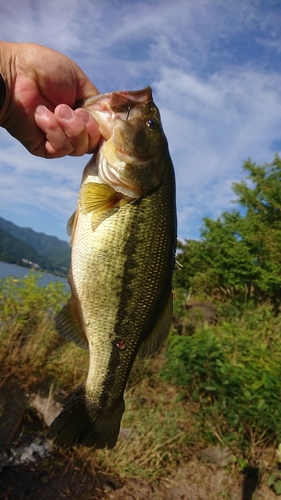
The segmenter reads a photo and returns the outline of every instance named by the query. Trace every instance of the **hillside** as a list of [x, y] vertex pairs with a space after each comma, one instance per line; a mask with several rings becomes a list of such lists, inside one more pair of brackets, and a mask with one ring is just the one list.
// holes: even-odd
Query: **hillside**
[[41, 269], [66, 275], [70, 264], [70, 248], [67, 242], [60, 240], [54, 236], [48, 236], [43, 233], [39, 233], [29, 228], [22, 228], [0, 217], [0, 259], [7, 262], [23, 264], [22, 260], [23, 258], [38, 264]]
[[30, 261], [37, 264], [41, 268], [47, 269], [50, 264], [45, 258], [41, 256], [33, 249], [29, 245], [7, 233], [5, 230], [0, 229], [0, 260], [11, 263], [20, 265], [24, 265], [23, 259]]

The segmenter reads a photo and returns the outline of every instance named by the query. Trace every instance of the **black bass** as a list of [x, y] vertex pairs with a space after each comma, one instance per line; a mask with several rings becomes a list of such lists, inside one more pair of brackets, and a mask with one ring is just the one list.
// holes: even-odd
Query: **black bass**
[[93, 97], [84, 102], [84, 107], [88, 109], [99, 126], [102, 138], [99, 148], [85, 168], [79, 194], [78, 209], [68, 224], [71, 232], [72, 253], [69, 280], [72, 296], [56, 318], [56, 327], [60, 334], [74, 341], [78, 346], [89, 349], [89, 367], [86, 382], [74, 391], [63, 410], [51, 425], [47, 435], [58, 445], [65, 448], [80, 444], [97, 448], [113, 448], [118, 437], [122, 415], [125, 409], [124, 394], [126, 383], [136, 356], [149, 356], [156, 352], [162, 345], [169, 331], [172, 315], [172, 276], [174, 265], [176, 242], [176, 220], [174, 171], [158, 110], [153, 101], [150, 87], [143, 90], [132, 92], [114, 92]]

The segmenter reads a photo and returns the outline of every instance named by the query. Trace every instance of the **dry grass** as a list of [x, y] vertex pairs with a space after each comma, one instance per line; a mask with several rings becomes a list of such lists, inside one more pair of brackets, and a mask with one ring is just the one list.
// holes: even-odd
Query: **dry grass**
[[189, 405], [182, 402], [177, 402], [175, 390], [160, 382], [156, 375], [139, 382], [125, 394], [126, 408], [122, 421], [122, 428], [117, 444], [113, 450], [99, 450], [93, 452], [93, 457], [107, 473], [116, 473], [121, 476], [137, 477], [155, 479], [164, 474], [169, 475], [181, 462], [190, 458], [195, 447], [197, 432]]
[[53, 379], [58, 386], [63, 386], [66, 390], [74, 384], [83, 380], [87, 372], [88, 356], [86, 352], [76, 348], [76, 346], [60, 337], [55, 330], [53, 323], [55, 315], [68, 298], [63, 286], [59, 283], [52, 284], [45, 288], [37, 286], [37, 278], [35, 274], [20, 280], [10, 279], [2, 280], [0, 287], [0, 363], [2, 375], [2, 384], [5, 380], [13, 378], [28, 391], [34, 386], [38, 386], [46, 380]]
[[[0, 327], [0, 365], [2, 384], [13, 379], [25, 392], [36, 391], [47, 394], [51, 391], [56, 395], [69, 393], [86, 378], [88, 366], [88, 353], [60, 337], [54, 329], [53, 320], [56, 313], [67, 299], [59, 283], [42, 289], [37, 286], [35, 276], [22, 280], [4, 280], [0, 289], [1, 318]], [[125, 396], [126, 408], [122, 422], [122, 430], [116, 446], [113, 450], [93, 450], [79, 449], [78, 451], [92, 468], [100, 467], [106, 472], [123, 476], [150, 478], [154, 479], [168, 473], [183, 459], [190, 457], [198, 439], [198, 433], [192, 417], [191, 405], [178, 401], [175, 388], [160, 381], [157, 374], [164, 360], [163, 353], [152, 358], [145, 360], [137, 359], [132, 371]]]
[[[200, 415], [199, 404], [181, 397], [178, 389], [172, 384], [164, 382], [157, 376], [165, 360], [165, 355], [163, 351], [150, 359], [136, 359], [125, 393], [126, 409], [122, 420], [120, 436], [114, 450], [89, 450], [85, 448], [75, 449], [75, 455], [88, 469], [94, 472], [100, 469], [106, 473], [124, 478], [140, 478], [144, 480], [157, 481], [162, 478], [173, 478], [177, 470], [196, 456], [198, 451], [209, 446], [201, 427], [208, 425], [197, 417]], [[51, 392], [61, 400], [86, 378], [88, 366], [88, 353], [60, 337], [54, 329], [53, 320], [56, 313], [68, 298], [59, 283], [44, 288], [38, 287], [35, 276], [22, 280], [0, 280], [0, 376], [2, 386], [7, 381], [15, 381], [24, 392], [34, 391], [47, 395]], [[261, 469], [268, 475], [272, 468], [272, 463], [261, 464]], [[239, 461], [233, 467], [232, 473], [239, 471]], [[69, 461], [69, 454], [62, 452], [64, 459]], [[255, 457], [255, 462], [259, 463], [259, 457]], [[264, 456], [263, 449], [259, 455]]]

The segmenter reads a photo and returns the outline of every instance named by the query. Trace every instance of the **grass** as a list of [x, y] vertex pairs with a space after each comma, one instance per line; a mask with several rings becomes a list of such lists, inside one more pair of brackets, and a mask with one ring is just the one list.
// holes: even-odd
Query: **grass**
[[[69, 393], [86, 378], [88, 367], [88, 353], [59, 336], [52, 325], [55, 315], [68, 298], [62, 285], [57, 282], [43, 288], [37, 285], [37, 272], [18, 281], [12, 278], [0, 280], [0, 363], [2, 384], [8, 381], [16, 382], [25, 392], [38, 391], [48, 396], [48, 391], [54, 391], [54, 394]], [[126, 407], [121, 426], [125, 430], [126, 438], [120, 439], [113, 450], [93, 450], [82, 449], [77, 450], [92, 467], [100, 467], [107, 472], [124, 476], [149, 478], [154, 479], [171, 470], [182, 460], [191, 456], [195, 443], [196, 431], [193, 427], [191, 415], [195, 405], [184, 402], [178, 403], [176, 389], [173, 385], [169, 386], [158, 378], [159, 367], [163, 364], [165, 354], [161, 353], [155, 357], [145, 360], [137, 359], [129, 379], [125, 396]]]
[[78, 353], [74, 345], [60, 337], [54, 329], [53, 322], [55, 316], [67, 299], [67, 295], [63, 284], [56, 282], [45, 287], [38, 286], [37, 282], [39, 277], [37, 273], [32, 273], [21, 280], [9, 278], [0, 281], [0, 363], [2, 374], [2, 381], [13, 378], [21, 385], [24, 381], [25, 389], [40, 385], [47, 379], [57, 379], [59, 385], [66, 387], [71, 386], [74, 380], [82, 379], [87, 371], [87, 354], [83, 351]]
[[220, 443], [231, 448], [236, 457], [242, 454], [244, 462], [255, 462], [260, 449], [269, 446], [276, 446], [281, 440], [281, 388], [280, 384], [281, 374], [281, 317], [274, 314], [269, 304], [264, 304], [257, 307], [249, 306], [244, 311], [231, 318], [221, 315], [218, 326], [210, 326], [205, 324], [203, 328], [198, 328], [192, 336], [179, 336], [175, 332], [171, 335], [164, 366], [161, 371], [164, 380], [175, 383], [183, 392], [188, 400], [196, 401], [199, 405], [199, 411], [196, 417], [201, 424], [201, 434], [210, 445]]
[[[181, 464], [195, 457], [198, 451], [212, 445], [229, 446], [234, 453], [238, 470], [249, 464], [260, 464], [265, 450], [270, 446], [275, 449], [281, 437], [280, 381], [281, 369], [280, 317], [273, 314], [268, 304], [253, 308], [245, 308], [243, 314], [231, 312], [231, 317], [225, 307], [220, 313], [220, 318], [217, 326], [205, 326], [196, 330], [192, 336], [181, 336], [172, 331], [167, 348], [152, 358], [144, 360], [136, 359], [125, 393], [126, 408], [121, 425], [121, 436], [113, 450], [91, 450], [80, 448], [75, 451], [92, 469], [100, 468], [110, 474], [156, 480], [163, 476], [167, 477]], [[88, 353], [60, 337], [54, 329], [53, 322], [55, 315], [68, 298], [63, 286], [57, 282], [44, 287], [38, 286], [37, 273], [20, 280], [11, 278], [0, 280], [0, 373], [2, 386], [6, 381], [14, 381], [26, 392], [36, 391], [47, 394], [51, 391], [58, 395], [69, 393], [86, 378], [88, 366]], [[181, 303], [176, 303], [176, 314], [184, 315]]]
[[[136, 477], [155, 479], [177, 467], [180, 461], [188, 458], [186, 434], [187, 429], [186, 414], [183, 407], [177, 407], [176, 411], [172, 408], [171, 399], [168, 403], [167, 396], [159, 398], [161, 386], [155, 390], [145, 383], [135, 389], [134, 393], [125, 395], [126, 409], [122, 422], [122, 429], [128, 429], [128, 436], [123, 440], [119, 438], [116, 446], [112, 451], [100, 450], [94, 453], [101, 467], [108, 472], [115, 473], [121, 476]], [[147, 396], [147, 401], [143, 397], [144, 392]]]

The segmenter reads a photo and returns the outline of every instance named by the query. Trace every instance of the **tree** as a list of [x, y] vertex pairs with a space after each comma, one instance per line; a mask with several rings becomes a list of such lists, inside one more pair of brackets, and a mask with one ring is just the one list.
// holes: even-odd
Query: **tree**
[[180, 246], [178, 260], [184, 266], [183, 277], [175, 279], [176, 285], [185, 281], [188, 288], [192, 287], [208, 293], [215, 287], [254, 287], [257, 293], [277, 299], [281, 294], [281, 161], [277, 154], [272, 163], [259, 166], [249, 160], [244, 163], [243, 168], [248, 174], [245, 180], [233, 184], [233, 189], [238, 197], [237, 201], [243, 208], [243, 214], [236, 210], [225, 212], [215, 221], [209, 218], [205, 218], [201, 232], [201, 239], [198, 243], [188, 241]]

